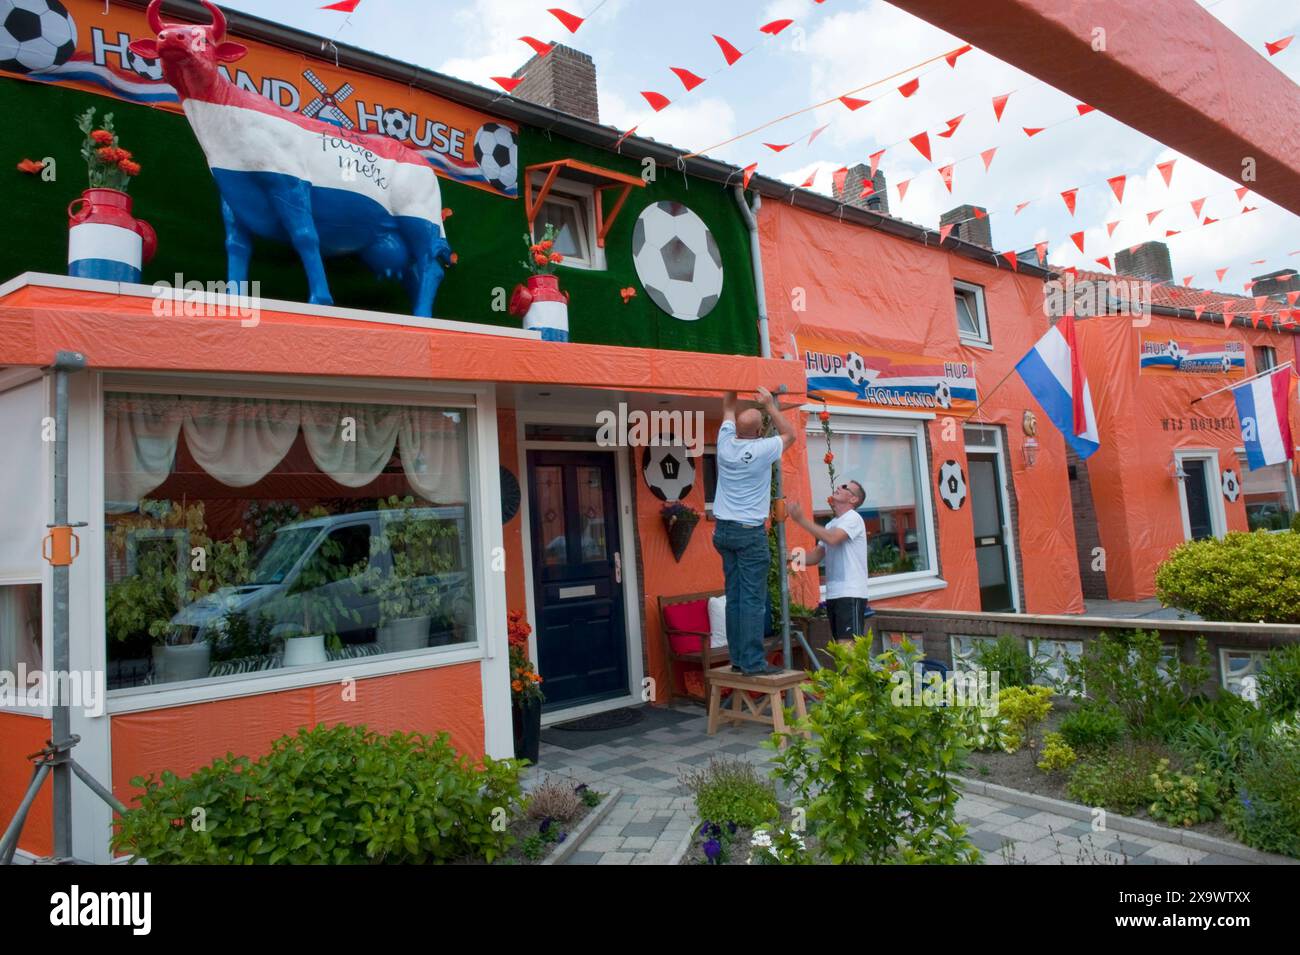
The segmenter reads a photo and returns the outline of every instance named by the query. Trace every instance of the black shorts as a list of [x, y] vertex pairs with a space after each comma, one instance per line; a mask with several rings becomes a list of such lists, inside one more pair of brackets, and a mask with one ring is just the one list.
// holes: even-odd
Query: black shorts
[[874, 614], [864, 598], [842, 598], [828, 599], [826, 603], [831, 636], [834, 639], [839, 639], [865, 635], [867, 627], [865, 620]]

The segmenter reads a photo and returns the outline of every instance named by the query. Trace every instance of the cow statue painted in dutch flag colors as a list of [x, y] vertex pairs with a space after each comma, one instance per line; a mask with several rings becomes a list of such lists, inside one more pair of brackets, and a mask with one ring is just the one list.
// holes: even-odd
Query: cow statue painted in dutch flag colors
[[219, 7], [202, 0], [212, 17], [211, 26], [163, 23], [160, 0], [151, 0], [147, 9], [148, 24], [158, 37], [133, 41], [131, 50], [146, 59], [161, 58], [163, 76], [175, 89], [216, 182], [221, 197], [230, 282], [247, 282], [254, 236], [291, 243], [302, 260], [309, 283], [310, 303], [332, 304], [323, 259], [327, 257], [357, 253], [379, 276], [401, 279], [411, 297], [413, 314], [431, 317], [434, 299], [452, 255], [444, 232], [439, 182], [433, 168], [420, 155], [388, 137], [360, 134], [286, 110], [258, 94], [238, 88], [218, 70], [218, 64], [235, 62], [248, 52], [243, 45], [225, 40], [226, 20]]

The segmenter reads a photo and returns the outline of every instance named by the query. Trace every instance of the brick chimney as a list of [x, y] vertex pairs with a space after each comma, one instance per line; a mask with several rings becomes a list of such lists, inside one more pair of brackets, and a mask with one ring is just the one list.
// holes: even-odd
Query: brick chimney
[[[940, 218], [940, 225], [955, 224], [950, 234], [956, 238], [992, 249], [991, 224], [984, 208], [966, 204], [943, 213]], [[980, 219], [975, 217], [977, 209], [981, 215]]]
[[1173, 275], [1168, 246], [1163, 242], [1149, 241], [1128, 249], [1117, 252], [1115, 256], [1115, 270], [1117, 274], [1154, 282], [1172, 282]]
[[867, 165], [860, 163], [849, 168], [844, 181], [844, 187], [842, 191], [833, 190], [835, 199], [839, 202], [885, 215], [889, 214], [887, 183], [883, 170], [878, 168], [871, 181], [875, 191], [864, 197], [861, 194], [871, 168]]
[[523, 82], [513, 90], [513, 96], [594, 122], [599, 123], [596, 71], [592, 58], [588, 54], [557, 43], [546, 56], [533, 56], [512, 75], [517, 78], [523, 75]]
[[1254, 283], [1250, 295], [1276, 295], [1300, 289], [1300, 277], [1295, 269], [1284, 269], [1254, 278]]

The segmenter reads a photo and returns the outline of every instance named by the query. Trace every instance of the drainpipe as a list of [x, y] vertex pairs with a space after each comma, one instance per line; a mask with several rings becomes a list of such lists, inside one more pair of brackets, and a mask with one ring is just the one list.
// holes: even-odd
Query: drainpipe
[[[755, 191], [752, 210], [746, 199], [743, 187], [737, 184], [733, 189], [733, 194], [749, 232], [751, 256], [756, 292], [760, 354], [763, 358], [771, 358], [769, 327], [759, 235], [756, 213], [761, 209], [761, 196]], [[780, 614], [784, 665], [788, 669], [792, 667], [791, 633], [789, 619], [789, 576], [785, 568], [787, 544], [784, 520], [775, 522], [778, 558], [781, 562], [780, 583]], [[783, 499], [783, 479], [780, 461], [774, 467], [773, 492], [774, 500], [779, 501]]]

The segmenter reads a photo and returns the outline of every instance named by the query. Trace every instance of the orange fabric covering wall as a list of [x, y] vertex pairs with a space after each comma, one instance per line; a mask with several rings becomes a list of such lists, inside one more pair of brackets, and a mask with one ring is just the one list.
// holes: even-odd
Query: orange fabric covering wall
[[[1231, 467], [1240, 477], [1246, 469], [1234, 452], [1242, 444], [1233, 395], [1228, 391], [1192, 406], [1191, 400], [1239, 379], [1214, 374], [1168, 377], [1138, 373], [1141, 334], [1150, 333], [1178, 337], [1244, 341], [1247, 349], [1247, 375], [1256, 373], [1253, 346], [1266, 345], [1275, 348], [1279, 364], [1291, 358], [1293, 335], [1236, 327], [1225, 329], [1221, 323], [1153, 316], [1149, 327], [1135, 328], [1129, 316], [1088, 319], [1076, 323], [1093, 396], [1102, 446], [1088, 461], [1100, 537], [1105, 552], [1107, 589], [1111, 599], [1133, 600], [1154, 596], [1154, 573], [1171, 549], [1184, 541], [1178, 486], [1170, 470], [1177, 449], [1208, 449], [1218, 451], [1219, 471]], [[1248, 530], [1244, 493], [1235, 503], [1221, 497], [1229, 531]], [[1300, 405], [1296, 401], [1293, 381], [1291, 416], [1294, 442], [1300, 434]], [[1199, 419], [1227, 419], [1229, 428], [1200, 428]], [[1183, 430], [1166, 429], [1166, 418], [1182, 421]]]
[[484, 720], [479, 663], [473, 662], [358, 680], [353, 701], [344, 701], [342, 684], [335, 683], [271, 693], [113, 716], [111, 732], [113, 792], [129, 806], [136, 791], [130, 784], [131, 777], [171, 771], [183, 776], [227, 753], [257, 757], [267, 752], [275, 739], [313, 725], [363, 724], [378, 732], [415, 731], [431, 734], [447, 731], [456, 750], [478, 761], [485, 752]]
[[[875, 230], [773, 202], [761, 210], [760, 229], [773, 355], [792, 353], [791, 334], [813, 334], [838, 341], [973, 363], [981, 399], [989, 397], [974, 422], [1004, 425], [1019, 515], [1020, 565], [1027, 613], [1075, 613], [1083, 610], [1063, 438], [1051, 425], [1017, 375], [1012, 374], [994, 394], [993, 389], [1047, 330], [1042, 279], [987, 265]], [[878, 605], [980, 610], [970, 502], [954, 513], [937, 498], [937, 475], [944, 460], [957, 460], [968, 475], [961, 429], [963, 419], [938, 416], [928, 426], [931, 449], [929, 482], [945, 589], [881, 600]], [[960, 279], [984, 287], [993, 351], [959, 344], [952, 281]], [[787, 456], [788, 496], [809, 504], [810, 490], [805, 453]], [[1038, 415], [1040, 448], [1034, 468], [1024, 467], [1022, 420], [1025, 409]], [[799, 597], [813, 604], [815, 578], [809, 574]], [[790, 544], [811, 547], [812, 539], [793, 527]], [[800, 297], [807, 308], [793, 310]]]
[[[25, 758], [30, 754], [41, 750], [53, 732], [50, 720], [9, 713], [0, 713], [0, 828], [9, 824], [31, 780], [32, 764]], [[21, 849], [39, 856], [47, 856], [53, 852], [52, 829], [52, 786], [48, 779], [30, 810], [19, 845]]]
[[[526, 612], [526, 586], [523, 559], [523, 534], [522, 505], [511, 520], [503, 525], [503, 544], [505, 551], [506, 597], [508, 610]], [[526, 476], [519, 474], [517, 433], [515, 412], [507, 410], [498, 411], [498, 432], [499, 458], [502, 467], [514, 474], [519, 483], [521, 495], [526, 494]]]

